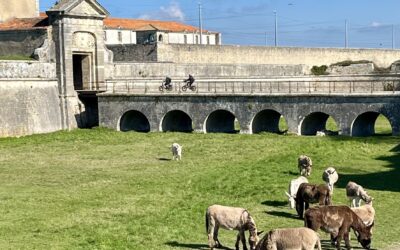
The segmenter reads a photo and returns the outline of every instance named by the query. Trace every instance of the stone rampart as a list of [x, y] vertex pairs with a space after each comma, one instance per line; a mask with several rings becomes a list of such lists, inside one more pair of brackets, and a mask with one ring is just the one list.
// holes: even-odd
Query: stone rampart
[[58, 96], [58, 84], [56, 79], [3, 79], [0, 79], [0, 130], [0, 137], [19, 136], [23, 136], [33, 134], [53, 132], [62, 129], [60, 107], [60, 100]]
[[43, 44], [47, 36], [47, 29], [37, 29], [35, 30], [31, 30], [1, 31], [0, 34], [0, 56], [5, 56], [16, 55], [20, 56], [33, 57], [35, 49], [40, 48]]
[[391, 64], [400, 59], [400, 50], [378, 49], [351, 49], [329, 48], [306, 48], [284, 47], [231, 46], [212, 46], [190, 45], [171, 45], [157, 44], [157, 62], [164, 62], [186, 63], [209, 64], [276, 64], [280, 65], [295, 64], [303, 64], [311, 67], [315, 65], [330, 65], [338, 62], [349, 61], [359, 61], [364, 60], [373, 62], [379, 67], [389, 67]]
[[0, 61], [0, 79], [3, 78], [46, 78], [44, 79], [52, 78], [56, 78], [56, 63], [43, 63], [35, 61]]
[[212, 77], [217, 78], [233, 78], [237, 77], [246, 78], [252, 77], [283, 76], [296, 76], [308, 74], [309, 70], [305, 65], [261, 65], [239, 64], [226, 64], [216, 65], [194, 64], [166, 63], [115, 63], [113, 66], [113, 74], [107, 76], [108, 79], [115, 78], [115, 79], [132, 78], [140, 78], [147, 79], [162, 78], [166, 76], [169, 76], [175, 80], [187, 78], [188, 74], [191, 74], [197, 78], [208, 78]]

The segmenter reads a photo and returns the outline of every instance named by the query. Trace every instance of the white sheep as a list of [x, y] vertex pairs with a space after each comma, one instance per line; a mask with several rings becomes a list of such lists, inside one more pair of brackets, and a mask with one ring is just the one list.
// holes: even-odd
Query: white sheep
[[182, 156], [182, 146], [177, 143], [173, 143], [171, 147], [173, 157], [172, 160], [181, 160]]

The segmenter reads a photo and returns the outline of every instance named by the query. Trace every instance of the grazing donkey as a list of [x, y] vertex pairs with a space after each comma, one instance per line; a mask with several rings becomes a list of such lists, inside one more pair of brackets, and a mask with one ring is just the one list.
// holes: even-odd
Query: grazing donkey
[[[375, 210], [372, 205], [372, 200], [371, 202], [362, 206], [358, 207], [353, 207], [351, 208], [353, 212], [355, 212], [357, 215], [363, 222], [366, 226], [371, 226], [371, 235], [372, 233], [372, 227], [374, 224]], [[350, 240], [350, 236], [349, 234], [349, 238]]]
[[335, 184], [337, 182], [339, 177], [337, 171], [332, 167], [328, 167], [323, 173], [322, 178], [326, 183], [333, 194], [334, 183]]
[[218, 238], [218, 231], [220, 227], [230, 230], [238, 230], [237, 240], [235, 246], [237, 250], [239, 249], [239, 241], [241, 241], [243, 245], [243, 249], [247, 250], [245, 235], [245, 231], [249, 230], [250, 234], [249, 239], [250, 249], [254, 250], [258, 241], [259, 241], [258, 234], [261, 234], [263, 232], [257, 233], [256, 225], [254, 220], [246, 209], [242, 208], [230, 207], [218, 205], [213, 205], [208, 207], [206, 213], [206, 228], [208, 235], [208, 243], [210, 248], [214, 250], [214, 247], [219, 248], [222, 246]]
[[299, 228], [292, 228], [278, 229], [272, 230], [261, 239], [257, 245], [256, 250], [288, 250], [286, 249], [295, 250], [314, 250], [317, 245], [318, 250], [321, 250], [321, 246], [320, 239], [317, 233], [311, 229], [304, 227]]
[[300, 155], [298, 159], [298, 166], [300, 173], [300, 175], [305, 176], [310, 176], [312, 168], [312, 162], [311, 158], [305, 155]]
[[299, 177], [291, 180], [289, 186], [288, 192], [285, 192], [288, 198], [290, 210], [295, 208], [295, 200], [296, 196], [299, 186], [303, 183], [308, 183], [308, 181], [306, 177], [302, 176]]
[[182, 154], [182, 146], [177, 143], [173, 143], [171, 147], [172, 152], [173, 156], [172, 160], [181, 160]]
[[304, 210], [307, 210], [309, 207], [309, 203], [314, 203], [318, 202], [320, 206], [321, 205], [331, 205], [331, 193], [327, 185], [323, 184], [318, 185], [306, 183], [302, 183], [300, 186], [296, 195], [296, 210], [300, 218], [304, 218], [303, 217]]
[[346, 186], [346, 194], [351, 203], [351, 207], [359, 207], [361, 204], [361, 200], [365, 200], [363, 201], [367, 204], [370, 203], [373, 199], [373, 197], [369, 196], [362, 186], [357, 184], [358, 183], [352, 182], [350, 180]]
[[366, 226], [360, 218], [347, 206], [322, 206], [320, 207], [315, 207], [308, 209], [305, 213], [305, 226], [316, 231], [320, 229], [324, 230], [326, 232], [331, 234], [331, 238], [332, 244], [336, 245], [336, 249], [341, 249], [340, 244], [343, 237], [347, 249], [351, 249], [349, 235], [351, 227], [354, 230], [358, 240], [365, 249], [370, 249], [371, 239], [371, 233], [370, 231], [373, 224], [370, 226]]

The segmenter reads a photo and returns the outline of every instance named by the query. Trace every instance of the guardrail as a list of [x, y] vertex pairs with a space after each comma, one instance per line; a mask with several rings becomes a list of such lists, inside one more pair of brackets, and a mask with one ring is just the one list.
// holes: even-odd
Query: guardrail
[[370, 94], [394, 93], [400, 90], [400, 79], [358, 79], [349, 81], [347, 80], [317, 79], [319, 80], [301, 79], [288, 80], [287, 79], [264, 79], [260, 80], [256, 79], [208, 80], [197, 80], [193, 85], [197, 87], [195, 91], [188, 90], [182, 91], [183, 82], [172, 82], [172, 89], [160, 91], [161, 84], [162, 80], [143, 80], [139, 79], [117, 80], [107, 80], [106, 92], [116, 94], [209, 94], [263, 94], [267, 95], [272, 94], [364, 94], [372, 93]]

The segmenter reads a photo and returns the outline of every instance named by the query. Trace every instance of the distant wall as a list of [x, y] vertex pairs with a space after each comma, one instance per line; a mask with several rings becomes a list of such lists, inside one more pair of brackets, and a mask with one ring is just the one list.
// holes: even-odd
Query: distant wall
[[302, 64], [310, 66], [319, 65], [327, 65], [348, 60], [356, 61], [361, 60], [366, 60], [374, 62], [378, 67], [388, 67], [394, 62], [400, 59], [400, 50], [368, 49], [309, 48], [270, 47], [244, 46], [211, 46], [189, 45], [169, 45], [159, 44], [157, 48], [157, 62], [163, 62], [217, 64], [234, 64], [238, 63], [245, 64], [276, 64], [280, 65], [293, 64]]
[[20, 55], [29, 57], [32, 56], [35, 50], [36, 49], [41, 47], [47, 37], [47, 29], [38, 29], [34, 30], [20, 31], [22, 30], [14, 31], [0, 31], [0, 56], [16, 55]]
[[14, 17], [23, 18], [31, 17], [35, 17], [39, 16], [39, 0], [0, 0], [0, 22], [2, 22]]
[[130, 44], [128, 45], [107, 45], [107, 48], [113, 52], [114, 56], [114, 61], [135, 62], [153, 62], [157, 61], [157, 52], [156, 45], [146, 45], [134, 44]]
[[245, 78], [273, 76], [297, 76], [306, 74], [309, 70], [303, 65], [249, 65], [243, 64], [217, 65], [195, 64], [161, 63], [115, 63], [109, 72], [113, 71], [113, 74], [107, 76], [108, 79], [135, 78], [141, 78], [145, 79], [160, 78], [167, 76], [181, 79], [186, 78], [190, 74], [194, 75], [197, 78], [229, 78], [240, 77]]

